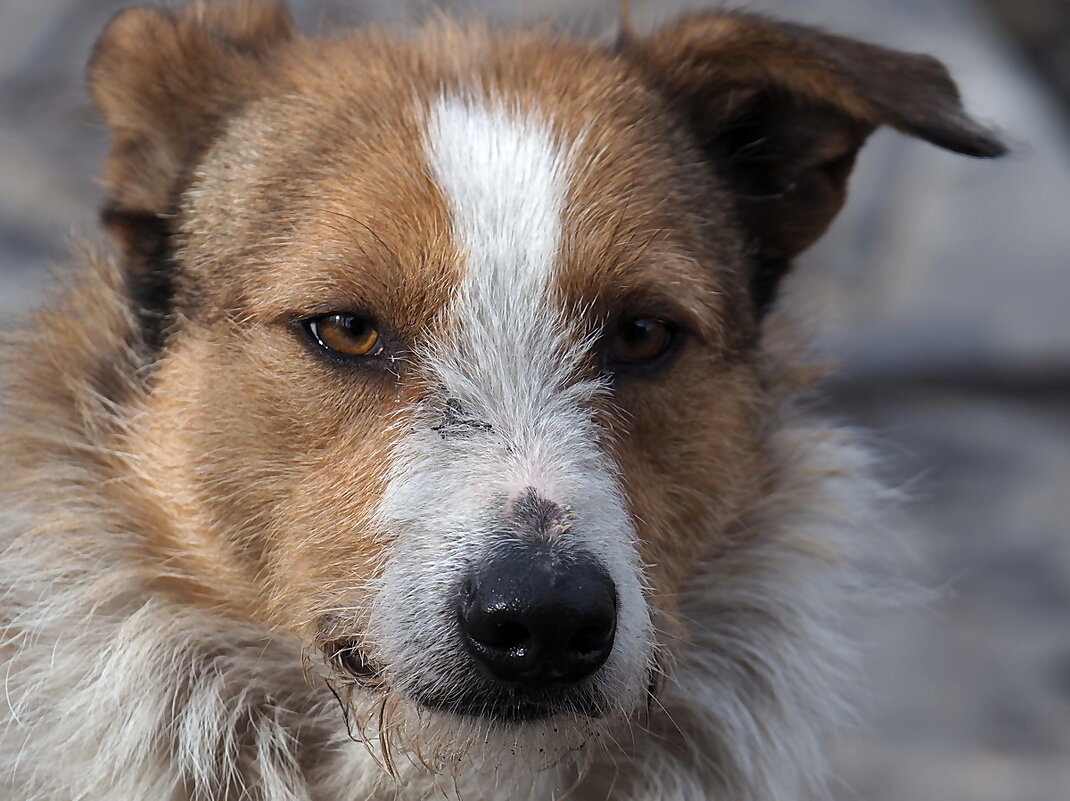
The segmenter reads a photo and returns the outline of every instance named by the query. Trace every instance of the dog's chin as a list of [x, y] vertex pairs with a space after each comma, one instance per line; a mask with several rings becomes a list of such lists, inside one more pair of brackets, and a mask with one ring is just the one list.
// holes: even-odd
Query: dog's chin
[[589, 689], [540, 691], [522, 689], [507, 685], [487, 690], [445, 695], [429, 692], [415, 693], [413, 699], [418, 705], [426, 709], [475, 721], [508, 725], [530, 724], [565, 718], [572, 720], [579, 718], [596, 719], [605, 715], [605, 700]]

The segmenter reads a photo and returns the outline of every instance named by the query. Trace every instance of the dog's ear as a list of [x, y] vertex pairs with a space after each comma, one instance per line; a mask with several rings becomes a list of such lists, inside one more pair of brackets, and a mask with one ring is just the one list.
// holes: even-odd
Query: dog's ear
[[949, 150], [977, 157], [994, 157], [1006, 152], [999, 139], [964, 113], [957, 89], [941, 62], [925, 55], [901, 52], [757, 16], [714, 11], [685, 16], [643, 40], [629, 33], [621, 38], [621, 52], [637, 62], [649, 82], [678, 109], [703, 150], [729, 180], [738, 204], [738, 217], [751, 239], [755, 261], [751, 284], [754, 306], [762, 314], [774, 299], [778, 283], [794, 257], [820, 237], [844, 203], [847, 179], [859, 148], [877, 126], [885, 124]]
[[112, 131], [113, 142], [104, 174], [116, 208], [124, 212], [159, 214], [168, 212], [183, 174], [199, 152], [209, 144], [228, 115], [263, 91], [267, 64], [273, 50], [294, 35], [291, 20], [285, 8], [279, 3], [238, 0], [207, 5], [201, 3], [176, 11], [137, 7], [123, 12], [113, 19], [98, 41], [88, 68], [89, 87], [95, 104]]
[[208, 5], [201, 3], [176, 11], [135, 7], [116, 16], [99, 39], [87, 70], [93, 101], [112, 131], [113, 141], [104, 174], [112, 198], [103, 220], [126, 254], [127, 290], [149, 352], [159, 351], [172, 318], [175, 282], [171, 260], [171, 215], [197, 158], [219, 133], [229, 116], [268, 90], [270, 62], [274, 51], [294, 36], [290, 17], [281, 3], [236, 0]]

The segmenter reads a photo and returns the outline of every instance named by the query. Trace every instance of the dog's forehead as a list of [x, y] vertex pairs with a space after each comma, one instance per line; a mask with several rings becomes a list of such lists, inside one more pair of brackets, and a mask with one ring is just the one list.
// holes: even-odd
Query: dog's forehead
[[[727, 206], [707, 169], [699, 165], [687, 137], [667, 120], [660, 101], [616, 60], [597, 48], [528, 36], [513, 40], [477, 37], [461, 64], [455, 48], [436, 62], [434, 46], [418, 57], [399, 43], [372, 49], [361, 62], [345, 50], [322, 55], [349, 78], [330, 84], [316, 71], [296, 77], [297, 92], [272, 100], [248, 119], [251, 131], [273, 131], [264, 148], [277, 154], [257, 165], [260, 202], [244, 236], [263, 240], [264, 226], [287, 226], [278, 247], [266, 246], [265, 268], [246, 271], [245, 297], [254, 314], [285, 314], [304, 308], [322, 310], [332, 302], [371, 309], [406, 334], [426, 329], [474, 271], [482, 270], [518, 298], [538, 282], [560, 306], [593, 308], [606, 313], [637, 295], [654, 295], [655, 306], [668, 298], [701, 323], [717, 317], [737, 253]], [[228, 224], [237, 225], [237, 209], [228, 209]]]

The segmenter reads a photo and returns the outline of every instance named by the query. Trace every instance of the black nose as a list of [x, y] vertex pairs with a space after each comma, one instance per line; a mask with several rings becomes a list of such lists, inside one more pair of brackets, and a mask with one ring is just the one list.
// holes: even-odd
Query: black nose
[[616, 622], [616, 593], [612, 580], [592, 556], [582, 553], [570, 553], [543, 543], [533, 544], [521, 543], [494, 554], [469, 576], [463, 590], [459, 618], [467, 648], [495, 678], [536, 687], [577, 681], [591, 674], [605, 662], [613, 646]]

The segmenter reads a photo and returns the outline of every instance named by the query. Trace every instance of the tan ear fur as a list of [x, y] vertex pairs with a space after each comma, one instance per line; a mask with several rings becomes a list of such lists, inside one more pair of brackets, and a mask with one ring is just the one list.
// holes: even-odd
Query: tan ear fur
[[239, 0], [209, 5], [201, 3], [176, 11], [137, 7], [123, 12], [113, 19], [97, 43], [88, 70], [90, 91], [96, 106], [112, 130], [114, 138], [105, 173], [117, 210], [156, 214], [168, 211], [184, 168], [212, 138], [225, 116], [261, 92], [271, 51], [294, 35], [288, 11], [279, 3]]
[[1000, 140], [964, 112], [957, 88], [940, 62], [926, 55], [902, 52], [753, 15], [714, 11], [687, 15], [644, 40], [631, 35], [620, 44], [623, 54], [637, 62], [654, 87], [676, 107], [704, 150], [736, 189], [740, 220], [753, 238], [756, 265], [752, 288], [757, 309], [763, 310], [772, 300], [778, 280], [789, 267], [791, 259], [819, 238], [841, 207], [855, 155], [872, 130], [883, 123], [944, 148], [975, 157], [994, 157], [1006, 152]]

